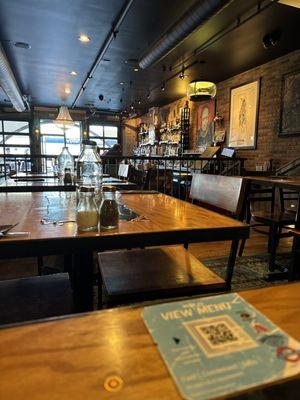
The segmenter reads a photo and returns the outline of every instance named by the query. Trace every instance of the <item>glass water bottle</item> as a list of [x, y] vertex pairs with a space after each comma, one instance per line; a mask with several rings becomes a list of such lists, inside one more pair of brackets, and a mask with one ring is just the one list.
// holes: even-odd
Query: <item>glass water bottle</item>
[[105, 229], [113, 229], [117, 227], [119, 222], [119, 213], [118, 204], [116, 200], [116, 188], [113, 186], [104, 186], [102, 189], [102, 201], [100, 207], [100, 228]]
[[70, 169], [72, 176], [74, 172], [74, 161], [73, 157], [66, 146], [64, 148], [63, 146], [61, 153], [60, 153], [57, 158], [58, 166], [58, 177], [61, 179], [65, 178], [64, 177], [65, 169], [68, 168]]
[[82, 143], [83, 148], [77, 162], [77, 184], [80, 186], [89, 186], [94, 188], [96, 194], [99, 194], [101, 190], [102, 180], [102, 164], [101, 159], [97, 151], [97, 145], [94, 141], [84, 140]]
[[79, 196], [79, 200], [77, 208], [77, 213], [76, 218], [78, 231], [83, 232], [94, 231], [98, 229], [99, 216], [96, 204], [94, 198], [94, 187], [84, 187], [84, 186], [80, 188]]

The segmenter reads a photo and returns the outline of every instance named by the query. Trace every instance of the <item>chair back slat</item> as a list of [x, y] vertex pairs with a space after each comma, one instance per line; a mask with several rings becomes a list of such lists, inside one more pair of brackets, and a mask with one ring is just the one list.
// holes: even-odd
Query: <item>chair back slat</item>
[[197, 173], [193, 174], [190, 197], [207, 205], [232, 214], [238, 218], [240, 218], [242, 214], [246, 189], [246, 182], [242, 177], [238, 177], [215, 175]]
[[119, 164], [118, 175], [119, 178], [126, 178], [126, 179], [128, 178], [129, 170], [129, 165], [127, 164], [121, 164], [123, 163]]

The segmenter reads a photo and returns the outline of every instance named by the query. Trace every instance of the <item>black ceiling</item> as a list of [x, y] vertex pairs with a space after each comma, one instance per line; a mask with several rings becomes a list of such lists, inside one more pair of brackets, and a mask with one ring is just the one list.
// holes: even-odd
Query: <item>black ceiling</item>
[[[187, 83], [196, 78], [204, 78], [218, 82], [236, 74], [280, 56], [299, 47], [300, 27], [300, 10], [292, 7], [276, 4], [276, 2], [245, 23], [242, 22], [256, 10], [258, 0], [233, 0], [223, 11], [207, 22], [190, 36], [158, 64], [144, 71], [134, 72], [132, 66], [125, 64], [126, 59], [139, 59], [156, 40], [188, 9], [198, 0], [135, 0], [122, 24], [116, 37], [76, 105], [82, 107], [92, 104], [99, 109], [121, 110], [135, 101], [141, 99], [141, 105], [135, 104], [139, 108], [146, 109], [153, 105], [160, 105], [182, 97], [185, 93]], [[30, 94], [33, 105], [57, 106], [63, 103], [71, 106], [93, 62], [125, 0], [64, 0], [0, 0], [0, 38], [23, 94]], [[229, 33], [198, 55], [193, 55], [193, 51], [200, 47], [216, 33], [237, 25], [238, 17], [240, 17], [241, 26]], [[265, 50], [262, 45], [262, 39], [265, 34], [279, 29], [282, 33], [279, 45]], [[178, 75], [183, 61], [187, 59], [184, 66], [193, 65], [185, 73], [189, 76], [182, 82], [178, 77], [170, 79], [174, 74]], [[81, 32], [90, 36], [92, 40], [87, 44], [80, 43], [77, 38]], [[27, 50], [15, 47], [13, 42], [27, 42], [32, 47]], [[0, 105], [8, 105], [4, 101], [5, 95], [0, 89]], [[71, 94], [66, 96], [64, 89], [68, 83], [71, 87]], [[75, 78], [69, 75], [70, 70], [76, 70], [78, 74]], [[163, 93], [159, 86], [166, 81], [166, 89]], [[260, 1], [262, 7], [272, 1]], [[100, 102], [98, 96], [104, 95], [104, 100]], [[150, 101], [145, 97], [151, 91]], [[126, 82], [122, 87], [120, 81]]]

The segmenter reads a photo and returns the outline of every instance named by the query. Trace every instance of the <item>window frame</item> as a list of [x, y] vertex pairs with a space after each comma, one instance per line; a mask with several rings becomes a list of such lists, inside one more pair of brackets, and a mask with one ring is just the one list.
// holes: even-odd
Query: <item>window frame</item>
[[[44, 136], [60, 138], [63, 138], [63, 143], [67, 145], [68, 145], [67, 140], [67, 129], [64, 134], [46, 133], [42, 133], [42, 125], [44, 121], [48, 121], [48, 123], [52, 123], [54, 125], [53, 119], [47, 118], [39, 118], [39, 127], [40, 135], [39, 133], [40, 139], [40, 151], [41, 155], [49, 157], [51, 156], [55, 157], [58, 155], [52, 154], [45, 154], [43, 151], [43, 139], [42, 139]], [[77, 157], [80, 153], [82, 140], [83, 140], [83, 121], [81, 120], [74, 120], [75, 123], [79, 123], [80, 135], [79, 141], [80, 143], [79, 154], [73, 157]]]
[[[88, 135], [88, 139], [92, 140], [99, 139], [103, 141], [103, 145], [102, 147], [98, 146], [99, 151], [100, 155], [104, 152], [110, 149], [112, 147], [106, 147], [105, 144], [105, 140], [111, 139], [115, 139], [118, 141], [115, 143], [121, 145], [120, 130], [120, 125], [115, 122], [111, 122], [100, 120], [93, 120], [88, 123], [88, 130], [87, 128]], [[91, 135], [90, 128], [93, 126], [102, 126], [103, 128], [103, 135], [101, 136], [95, 136]], [[116, 137], [111, 137], [105, 136], [105, 127], [115, 127], [117, 130]]]
[[[11, 156], [21, 157], [24, 156], [31, 157], [32, 155], [32, 134], [31, 136], [32, 129], [32, 125], [31, 120], [26, 119], [10, 118], [6, 118], [1, 117], [0, 120], [0, 138], [2, 139], [2, 143], [0, 143], [0, 152], [2, 155]], [[23, 132], [19, 132], [5, 131], [4, 126], [4, 122], [20, 122], [27, 123], [28, 125], [28, 131], [27, 133]], [[28, 137], [29, 141], [29, 144], [7, 144], [6, 146], [6, 139], [5, 137], [10, 135], [15, 136], [24, 136]], [[12, 148], [10, 147], [20, 148], [24, 148], [29, 150], [29, 154], [24, 154], [6, 153], [6, 148], [9, 148], [7, 147]]]

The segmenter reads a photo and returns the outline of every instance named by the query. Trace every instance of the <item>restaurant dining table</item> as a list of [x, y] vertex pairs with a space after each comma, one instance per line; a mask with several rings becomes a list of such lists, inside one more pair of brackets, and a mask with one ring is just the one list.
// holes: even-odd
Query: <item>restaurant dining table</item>
[[[13, 179], [19, 180], [19, 179], [23, 180], [27, 178], [27, 179], [38, 178], [57, 178], [57, 174], [56, 174], [53, 172], [19, 172], [12, 174], [10, 177]], [[104, 177], [110, 177], [108, 176], [110, 175], [106, 174], [101, 175]]]
[[42, 224], [41, 221], [75, 220], [75, 210], [76, 206], [75, 193], [52, 192], [32, 193], [0, 193], [0, 225], [18, 223], [14, 230], [30, 232], [27, 236], [15, 238], [3, 236], [0, 240], [0, 258], [10, 258], [64, 254], [73, 254], [73, 280], [74, 295], [78, 310], [91, 310], [93, 305], [92, 287], [93, 283], [93, 252], [116, 249], [202, 242], [232, 240], [238, 240], [249, 237], [249, 226], [239, 221], [217, 213], [160, 193], [134, 193], [122, 192], [118, 201], [140, 216], [130, 221], [120, 219], [119, 225], [116, 229], [85, 233], [78, 233], [76, 223], [72, 222], [61, 225], [56, 223]]
[[[114, 309], [42, 321], [42, 322], [15, 327], [0, 329], [0, 398], [14, 400], [30, 399], [35, 400], [71, 399], [106, 400], [120, 399], [133, 400], [178, 400], [183, 399], [164, 363], [157, 346], [153, 341], [141, 317], [142, 307], [124, 307]], [[300, 340], [300, 295], [300, 282], [239, 292], [240, 296], [260, 311], [294, 339]], [[283, 384], [273, 384], [267, 388], [252, 389], [247, 391], [246, 396], [237, 399], [258, 400], [264, 399], [273, 400], [277, 399], [294, 400], [298, 398], [300, 382], [298, 378]]]
[[[300, 231], [300, 176], [246, 176], [245, 179], [248, 180], [249, 184], [253, 184], [266, 187], [271, 187], [273, 188], [290, 190], [298, 193], [298, 198], [297, 207], [295, 215], [295, 229]], [[293, 244], [293, 252], [300, 252], [300, 238], [295, 236]], [[289, 274], [291, 279], [294, 279], [295, 275], [300, 272], [300, 266], [294, 265]], [[287, 273], [283, 272], [281, 277], [286, 277]], [[275, 275], [280, 278], [280, 273]]]
[[[40, 177], [36, 177], [12, 179], [3, 179], [0, 183], [0, 193], [26, 192], [63, 191], [76, 191], [76, 184], [68, 184], [66, 185], [56, 177]], [[117, 178], [111, 177], [103, 177], [103, 185], [110, 185], [115, 186], [117, 190], [133, 190], [137, 188], [137, 186], [134, 182], [124, 181]]]

